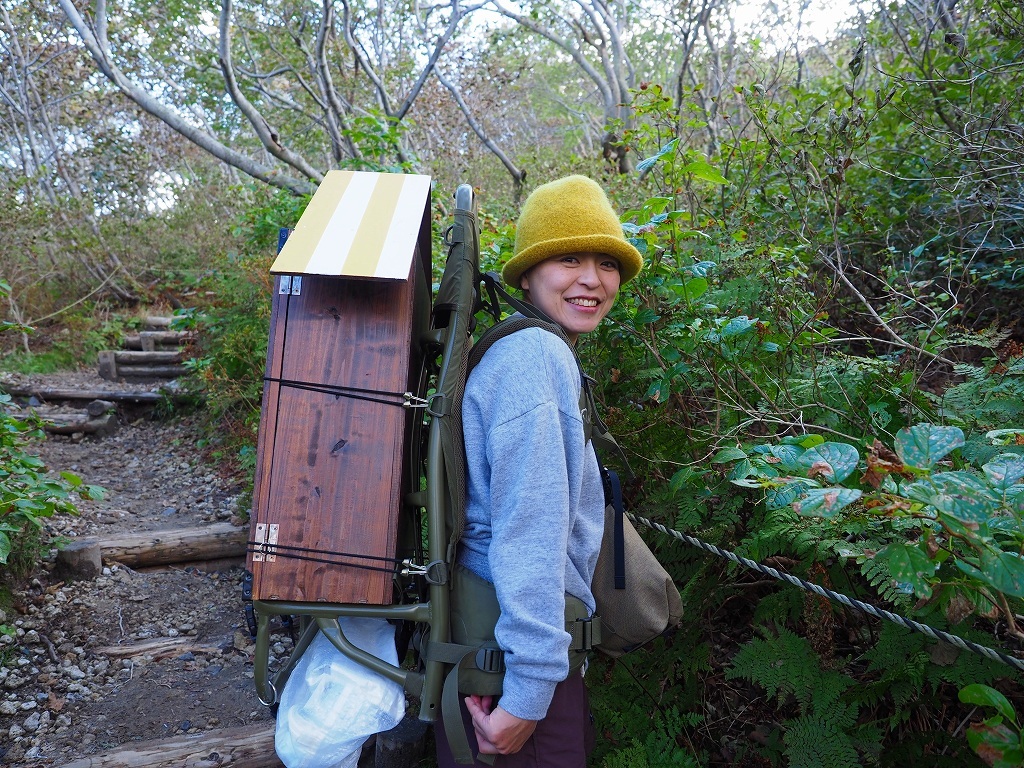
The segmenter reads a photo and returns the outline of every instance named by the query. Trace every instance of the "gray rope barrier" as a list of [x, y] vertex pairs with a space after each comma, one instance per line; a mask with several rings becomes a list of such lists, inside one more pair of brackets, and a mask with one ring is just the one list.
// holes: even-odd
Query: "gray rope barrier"
[[946, 642], [956, 647], [1024, 671], [1024, 661], [998, 651], [865, 603], [741, 556], [670, 528], [633, 513], [626, 513], [630, 519], [688, 544], [745, 567], [779, 580], [784, 581], [825, 598], [851, 608], [857, 609], [874, 617], [892, 622], [908, 629], [922, 633], [934, 640]]

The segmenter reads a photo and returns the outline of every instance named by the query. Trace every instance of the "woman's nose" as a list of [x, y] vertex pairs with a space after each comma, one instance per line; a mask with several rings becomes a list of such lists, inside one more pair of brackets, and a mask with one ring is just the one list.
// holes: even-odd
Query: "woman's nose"
[[582, 262], [578, 280], [581, 284], [589, 286], [594, 286], [600, 283], [600, 277], [598, 267], [596, 261], [587, 259]]

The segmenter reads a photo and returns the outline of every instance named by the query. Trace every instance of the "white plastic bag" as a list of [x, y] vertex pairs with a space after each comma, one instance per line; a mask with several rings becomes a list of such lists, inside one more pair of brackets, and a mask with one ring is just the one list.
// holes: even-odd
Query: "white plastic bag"
[[[370, 735], [394, 728], [404, 716], [405, 700], [403, 687], [343, 655], [322, 633], [318, 634], [297, 663], [283, 691], [277, 716], [275, 739], [276, 752], [287, 768], [356, 768], [362, 745]], [[382, 619], [340, 618], [341, 630], [352, 644], [391, 664], [398, 664], [394, 638], [395, 628]]]

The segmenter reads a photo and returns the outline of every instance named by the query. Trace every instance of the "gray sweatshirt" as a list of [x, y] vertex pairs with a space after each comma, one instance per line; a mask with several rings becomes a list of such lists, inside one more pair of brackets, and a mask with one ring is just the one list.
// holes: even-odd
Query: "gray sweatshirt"
[[580, 377], [572, 352], [560, 338], [540, 328], [528, 328], [495, 342], [469, 377], [464, 400], [463, 419], [469, 482], [466, 528], [461, 542], [460, 563], [495, 585], [501, 612], [495, 639], [505, 651], [506, 671], [500, 706], [514, 716], [537, 721], [545, 716], [556, 685], [568, 675], [567, 651], [570, 638], [564, 627], [564, 593], [574, 595], [595, 610], [590, 587], [603, 533], [604, 498], [599, 466], [592, 445], [585, 441], [579, 407]]

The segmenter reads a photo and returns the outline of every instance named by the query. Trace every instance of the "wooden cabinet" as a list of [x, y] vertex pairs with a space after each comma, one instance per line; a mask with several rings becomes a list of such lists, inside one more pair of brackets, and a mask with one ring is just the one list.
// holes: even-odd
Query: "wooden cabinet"
[[[380, 215], [371, 198], [363, 215], [352, 220], [353, 233], [332, 225], [325, 207], [345, 215], [344, 193], [314, 207], [330, 176], [310, 204], [274, 266], [294, 271], [276, 276], [260, 429], [248, 565], [253, 573], [253, 597], [258, 600], [391, 604], [399, 521], [410, 486], [407, 445], [414, 420], [422, 420], [422, 410], [407, 407], [406, 393], [417, 393], [421, 368], [420, 337], [429, 322], [430, 276], [429, 182], [418, 176], [384, 179], [390, 205], [397, 189], [401, 204], [391, 205], [391, 217], [401, 217], [405, 238], [389, 234], [386, 221], [371, 228], [368, 236], [358, 237], [367, 217]], [[297, 249], [322, 249], [324, 236], [348, 243], [349, 250], [380, 246], [389, 239], [392, 249], [408, 249], [391, 259], [405, 258], [405, 279], [295, 272]], [[348, 173], [347, 181], [380, 190], [365, 177], [387, 177], [383, 174]], [[351, 261], [339, 247], [338, 262]], [[321, 257], [319, 270], [333, 262]], [[318, 218], [302, 230], [308, 216]], [[404, 186], [417, 183], [415, 195]]]

